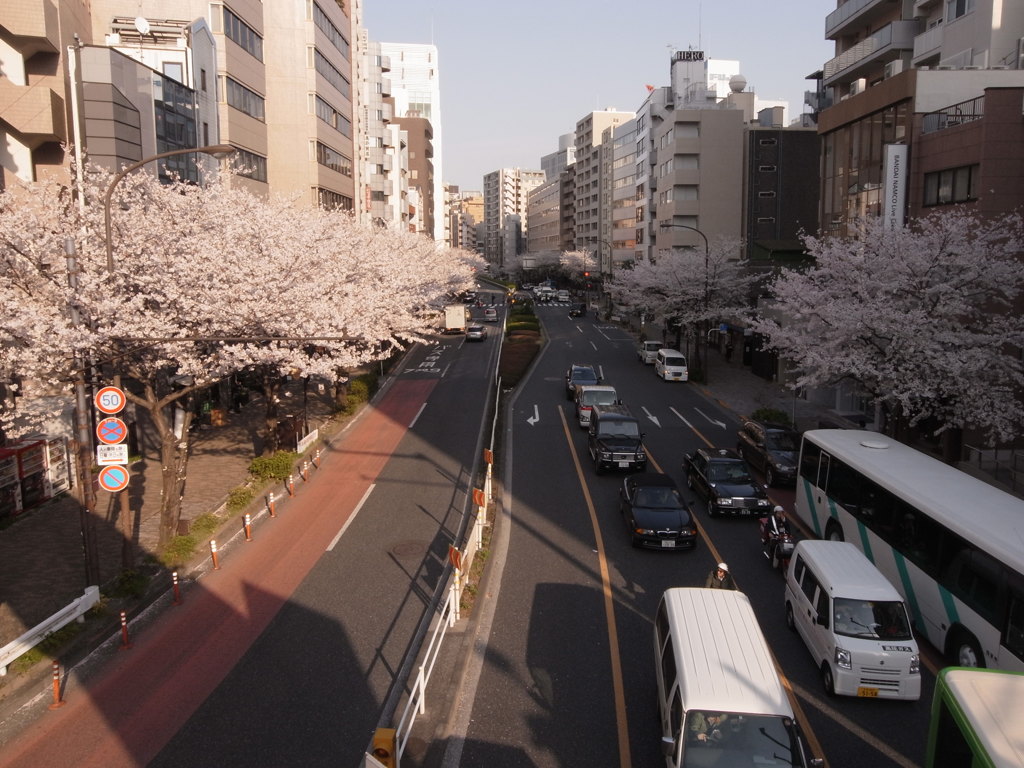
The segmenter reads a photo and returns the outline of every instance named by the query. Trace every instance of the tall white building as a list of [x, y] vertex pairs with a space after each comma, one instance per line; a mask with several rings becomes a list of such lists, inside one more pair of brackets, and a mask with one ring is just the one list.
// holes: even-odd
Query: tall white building
[[[586, 249], [591, 250], [603, 240], [608, 240], [611, 218], [607, 219], [608, 227], [602, 227], [602, 218], [609, 208], [611, 180], [603, 170], [604, 153], [612, 154], [612, 141], [604, 142], [605, 130], [630, 121], [636, 116], [633, 112], [619, 112], [613, 109], [591, 112], [577, 122], [574, 142], [576, 158], [575, 168], [574, 215], [575, 237], [574, 247], [578, 250]], [[607, 183], [602, 184], [603, 177]]]
[[526, 233], [523, 225], [527, 220], [528, 202], [531, 191], [544, 183], [545, 173], [539, 170], [525, 170], [517, 168], [505, 168], [488, 173], [484, 178], [484, 257], [499, 269], [519, 253], [525, 250]]
[[430, 121], [432, 129], [432, 141], [434, 174], [433, 185], [433, 238], [442, 243], [445, 238], [445, 217], [444, 213], [445, 197], [442, 171], [443, 167], [443, 147], [438, 52], [436, 46], [427, 44], [397, 43], [381, 42], [379, 51], [390, 60], [390, 70], [391, 94], [394, 101], [394, 116], [398, 118], [409, 117], [422, 117]]

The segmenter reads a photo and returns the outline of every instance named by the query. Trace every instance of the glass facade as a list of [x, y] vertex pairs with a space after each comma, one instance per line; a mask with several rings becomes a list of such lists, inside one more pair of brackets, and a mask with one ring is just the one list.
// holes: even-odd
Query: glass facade
[[[160, 76], [154, 73], [153, 80], [154, 105], [157, 153], [197, 147], [196, 109], [193, 90], [169, 78]], [[164, 181], [174, 176], [186, 181], [199, 182], [199, 171], [194, 153], [165, 158], [160, 165], [160, 176]]]

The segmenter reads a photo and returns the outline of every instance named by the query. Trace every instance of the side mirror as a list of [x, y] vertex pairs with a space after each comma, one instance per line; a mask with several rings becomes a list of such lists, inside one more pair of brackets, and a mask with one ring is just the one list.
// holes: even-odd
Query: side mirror
[[673, 757], [676, 752], [676, 741], [672, 737], [666, 736], [661, 737], [661, 748], [662, 754], [666, 757]]

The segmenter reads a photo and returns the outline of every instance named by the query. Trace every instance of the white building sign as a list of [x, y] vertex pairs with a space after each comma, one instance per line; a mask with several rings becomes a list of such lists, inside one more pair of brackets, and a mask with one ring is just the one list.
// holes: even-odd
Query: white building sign
[[885, 148], [885, 169], [882, 206], [882, 213], [888, 228], [894, 229], [903, 227], [905, 219], [906, 190], [907, 180], [907, 161], [908, 153], [906, 144], [887, 144]]

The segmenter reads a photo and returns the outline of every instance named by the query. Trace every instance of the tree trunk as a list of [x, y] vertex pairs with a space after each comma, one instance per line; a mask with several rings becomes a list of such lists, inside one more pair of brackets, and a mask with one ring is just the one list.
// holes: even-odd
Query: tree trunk
[[[141, 403], [149, 412], [160, 442], [161, 486], [159, 546], [165, 547], [177, 533], [185, 482], [189, 450], [189, 429], [192, 418], [191, 408], [179, 404], [192, 390], [186, 390], [170, 402], [162, 402], [157, 399], [155, 391], [147, 384], [145, 388], [145, 400]], [[175, 434], [174, 414], [177, 407], [182, 407], [183, 415], [180, 440]]]
[[262, 377], [262, 390], [266, 405], [265, 416], [265, 429], [262, 454], [266, 456], [273, 455], [280, 447], [278, 437], [278, 423], [280, 411], [279, 404], [279, 396], [281, 385], [281, 378], [276, 374], [267, 374]]

